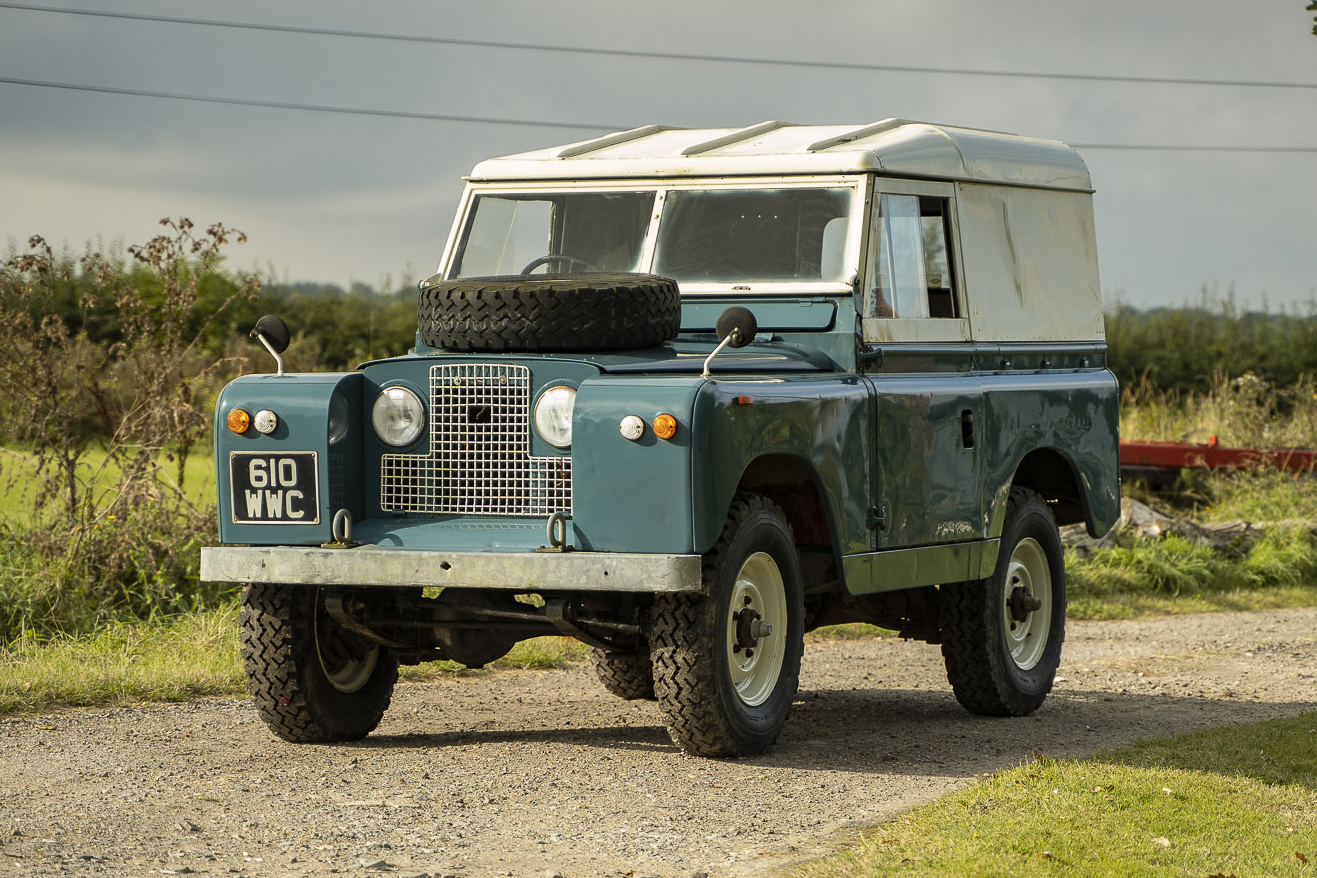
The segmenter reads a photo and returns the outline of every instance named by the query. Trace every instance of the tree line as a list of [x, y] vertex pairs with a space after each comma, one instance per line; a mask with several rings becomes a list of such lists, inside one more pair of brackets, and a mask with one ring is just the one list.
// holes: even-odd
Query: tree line
[[[294, 340], [285, 359], [291, 370], [351, 370], [364, 361], [403, 354], [414, 345], [416, 326], [416, 291], [410, 280], [384, 290], [357, 282], [346, 288], [332, 284], [260, 282], [230, 271], [216, 260], [196, 277], [197, 297], [182, 329], [212, 356], [228, 358], [241, 372], [267, 369], [264, 353], [247, 339], [247, 334], [261, 314], [279, 313], [292, 327]], [[1178, 307], [1142, 309], [1120, 302], [1105, 315], [1109, 365], [1125, 387], [1138, 383], [1184, 394], [1206, 392], [1217, 379], [1250, 373], [1276, 386], [1289, 386], [1303, 376], [1317, 375], [1317, 302], [1278, 312], [1241, 310], [1230, 295], [1220, 299], [1204, 290], [1200, 303]], [[164, 303], [160, 273], [140, 261], [104, 261], [100, 268], [120, 274], [114, 285], [80, 268], [75, 257], [58, 256], [47, 302], [28, 302], [34, 326], [53, 316], [73, 335], [105, 348], [124, 342], [123, 311], [112, 301], [116, 290], [134, 289], [148, 309], [158, 313]]]

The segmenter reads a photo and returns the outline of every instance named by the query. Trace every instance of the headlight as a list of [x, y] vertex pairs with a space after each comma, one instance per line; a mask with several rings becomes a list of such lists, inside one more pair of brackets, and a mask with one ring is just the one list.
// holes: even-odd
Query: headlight
[[334, 393], [331, 398], [329, 409], [327, 430], [328, 438], [328, 444], [334, 445], [343, 440], [348, 433], [350, 413], [348, 402], [340, 393]]
[[383, 389], [374, 402], [371, 418], [374, 429], [381, 440], [392, 446], [401, 447], [412, 444], [421, 434], [425, 426], [425, 409], [420, 399], [413, 391], [401, 386], [394, 386]]
[[547, 443], [556, 448], [565, 450], [570, 447], [572, 438], [572, 418], [577, 390], [571, 386], [559, 385], [548, 389], [541, 394], [534, 408], [534, 422], [537, 433]]

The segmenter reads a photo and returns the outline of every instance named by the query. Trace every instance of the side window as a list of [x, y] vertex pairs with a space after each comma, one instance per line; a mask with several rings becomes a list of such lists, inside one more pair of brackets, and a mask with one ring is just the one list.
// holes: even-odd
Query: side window
[[885, 193], [880, 195], [871, 235], [870, 288], [865, 292], [862, 317], [870, 318], [951, 318], [957, 316], [948, 244], [950, 199], [934, 197]]
[[919, 202], [918, 196], [908, 195], [881, 194], [873, 250], [876, 264], [870, 274], [872, 280], [865, 304], [865, 317], [890, 318], [928, 317], [928, 313]]
[[949, 246], [950, 234], [950, 200], [945, 198], [921, 197], [921, 227], [929, 312], [928, 316], [936, 318], [953, 318], [958, 316], [957, 311]]

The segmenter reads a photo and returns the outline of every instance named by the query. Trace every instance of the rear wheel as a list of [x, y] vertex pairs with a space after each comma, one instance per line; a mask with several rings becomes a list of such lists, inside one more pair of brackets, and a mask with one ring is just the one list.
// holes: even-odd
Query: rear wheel
[[655, 692], [668, 721], [670, 736], [688, 752], [703, 756], [740, 756], [763, 752], [776, 741], [786, 721], [797, 687], [803, 640], [803, 603], [800, 567], [791, 529], [780, 509], [764, 496], [745, 493], [736, 496], [719, 541], [703, 560], [705, 596], [661, 595], [651, 611], [650, 636]]
[[598, 679], [610, 693], [626, 700], [654, 699], [655, 694], [652, 662], [647, 650], [642, 654], [609, 652], [598, 648], [592, 648], [590, 654], [592, 663]]
[[282, 739], [294, 742], [321, 742], [355, 740], [364, 737], [377, 726], [389, 704], [397, 675], [397, 659], [385, 648], [339, 625], [326, 611], [320, 590], [312, 587], [252, 584], [243, 589], [240, 610], [241, 650], [248, 687], [263, 720]]
[[1031, 490], [1016, 488], [1010, 494], [996, 568], [991, 578], [942, 587], [942, 650], [949, 680], [960, 703], [971, 712], [988, 715], [1027, 715], [1039, 707], [1052, 687], [1064, 639], [1066, 597], [1063, 552], [1055, 521], [1043, 498]]

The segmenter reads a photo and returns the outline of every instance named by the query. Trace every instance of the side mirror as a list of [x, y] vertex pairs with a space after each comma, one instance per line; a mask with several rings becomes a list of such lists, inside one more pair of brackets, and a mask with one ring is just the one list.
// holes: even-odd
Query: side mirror
[[705, 361], [702, 374], [702, 378], [710, 378], [710, 368], [712, 360], [726, 347], [740, 348], [749, 344], [754, 338], [758, 330], [756, 318], [750, 310], [741, 306], [731, 306], [722, 311], [715, 324], [715, 329], [721, 341]]
[[258, 340], [263, 336], [275, 354], [281, 354], [286, 350], [290, 342], [290, 331], [285, 321], [276, 315], [265, 315], [259, 319], [250, 333], [251, 337]]
[[277, 367], [277, 374], [284, 375], [284, 365], [280, 354], [286, 350], [290, 342], [290, 331], [285, 321], [276, 315], [265, 315], [259, 319], [249, 335], [260, 342], [275, 359]]
[[758, 330], [756, 318], [750, 310], [741, 306], [732, 306], [725, 309], [718, 317], [715, 327], [719, 338], [726, 341], [728, 346], [735, 348], [741, 348], [750, 343], [754, 338]]

